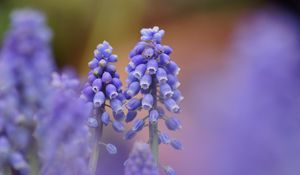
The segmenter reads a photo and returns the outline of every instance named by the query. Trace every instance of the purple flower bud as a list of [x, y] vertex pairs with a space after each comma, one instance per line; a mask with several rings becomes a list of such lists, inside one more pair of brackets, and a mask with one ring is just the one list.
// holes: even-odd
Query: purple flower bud
[[152, 77], [150, 75], [146, 74], [141, 78], [140, 83], [140, 85], [142, 89], [148, 89], [150, 86], [152, 82]]
[[134, 68], [139, 65], [143, 63], [144, 61], [144, 57], [141, 55], [137, 55], [131, 58], [129, 66], [132, 68]]
[[[134, 71], [134, 67], [133, 67], [129, 65], [128, 64], [125, 68], [125, 71], [128, 73], [130, 73]], [[128, 63], [131, 64], [131, 63], [132, 62]]]
[[128, 111], [127, 115], [126, 116], [126, 120], [125, 120], [127, 123], [133, 121], [137, 115], [137, 111]]
[[166, 45], [164, 45], [163, 48], [163, 52], [168, 55], [170, 55], [173, 51], [173, 50], [170, 46]]
[[167, 83], [174, 89], [178, 88], [180, 86], [180, 82], [178, 81], [177, 77], [171, 74], [168, 74], [167, 79], [168, 77], [168, 79]]
[[116, 62], [118, 60], [118, 56], [116, 55], [111, 55], [108, 59], [109, 62]]
[[96, 93], [93, 99], [93, 103], [95, 107], [100, 107], [105, 101], [105, 96], [102, 91], [100, 91]]
[[158, 121], [159, 115], [158, 111], [154, 109], [150, 111], [149, 116], [149, 121], [152, 123], [156, 123]]
[[98, 60], [94, 58], [93, 60], [88, 63], [88, 67], [91, 69], [93, 69], [97, 67], [98, 65]]
[[174, 131], [182, 128], [180, 121], [175, 117], [171, 117], [165, 120], [165, 124], [169, 130], [170, 130]]
[[167, 175], [176, 175], [176, 173], [174, 169], [173, 168], [169, 166], [166, 166], [165, 165], [164, 170], [166, 174]]
[[107, 112], [103, 112], [101, 116], [101, 120], [103, 124], [107, 126], [109, 124], [110, 120], [109, 114]]
[[154, 54], [154, 50], [151, 48], [146, 48], [143, 52], [143, 56], [148, 59], [152, 57]]
[[123, 124], [119, 121], [114, 121], [112, 125], [114, 130], [118, 132], [123, 132], [124, 130], [125, 129]]
[[118, 78], [119, 80], [120, 76], [118, 72], [115, 72], [114, 75], [113, 79], [114, 78]]
[[82, 93], [87, 100], [88, 101], [92, 101], [95, 93], [94, 92], [91, 86], [88, 86], [82, 90]]
[[173, 93], [172, 99], [176, 101], [176, 103], [178, 103], [184, 99], [184, 98], [181, 94], [181, 92], [177, 89], [175, 90], [174, 91], [174, 95]]
[[145, 123], [143, 119], [139, 119], [135, 121], [132, 128], [132, 131], [136, 131], [136, 132], [141, 130], [143, 127]]
[[14, 168], [13, 169], [19, 172], [23, 175], [29, 175], [29, 170], [30, 172], [29, 166], [22, 155], [20, 154], [21, 153], [15, 152], [11, 154], [9, 160], [10, 165]]
[[150, 75], [152, 75], [156, 73], [158, 69], [158, 64], [156, 60], [154, 59], [152, 59], [148, 61], [147, 66], [147, 71], [148, 71]]
[[107, 150], [109, 154], [116, 154], [117, 153], [117, 149], [115, 145], [108, 143], [110, 144], [106, 144], [106, 150]]
[[92, 82], [97, 79], [97, 75], [96, 77], [93, 73], [89, 75], [88, 76], [88, 81], [91, 82]]
[[133, 75], [133, 72], [131, 72], [128, 76], [126, 80], [127, 83], [129, 84], [133, 82], [134, 82], [139, 80]]
[[98, 77], [103, 73], [103, 68], [99, 67], [98, 67], [94, 69], [93, 70], [93, 74]]
[[106, 87], [106, 96], [110, 98], [111, 99], [116, 98], [118, 95], [117, 90], [115, 86], [111, 84], [108, 84]]
[[129, 100], [126, 106], [128, 110], [129, 110], [133, 111], [139, 108], [140, 106], [141, 108], [141, 100], [134, 98], [133, 98]]
[[152, 95], [151, 94], [148, 94], [144, 95], [144, 96], [142, 100], [142, 107], [147, 110], [150, 110], [152, 108], [154, 101], [154, 99]]
[[180, 69], [177, 64], [173, 61], [169, 61], [171, 62], [167, 65], [167, 68], [168, 72], [174, 75], [178, 75], [180, 70]]
[[173, 93], [173, 92], [170, 86], [168, 86], [170, 85], [166, 83], [162, 83], [161, 85], [160, 83], [160, 93], [162, 94], [164, 98], [168, 98], [172, 97]]
[[111, 64], [108, 64], [105, 69], [105, 71], [106, 71], [112, 74], [115, 72], [116, 72], [116, 68], [115, 65]]
[[95, 79], [92, 84], [92, 88], [95, 93], [96, 93], [102, 89], [102, 80], [100, 79]]
[[167, 82], [168, 78], [167, 80], [167, 75], [166, 71], [162, 68], [158, 68], [157, 72], [156, 73], [156, 77], [159, 83], [163, 83]]
[[112, 84], [118, 89], [116, 90], [120, 90], [122, 86], [122, 83], [120, 79], [118, 78], [113, 78], [112, 80]]
[[95, 49], [94, 52], [94, 57], [98, 59], [99, 61], [101, 58], [102, 57], [100, 52], [98, 51], [100, 50]]
[[89, 117], [87, 121], [87, 125], [92, 128], [97, 128], [99, 124], [98, 123], [97, 119], [96, 119], [93, 117]]
[[182, 145], [180, 141], [175, 139], [172, 139], [170, 143], [170, 144], [173, 148], [177, 150], [181, 150], [182, 149]]
[[127, 140], [129, 140], [133, 138], [137, 133], [136, 131], [130, 130], [129, 131], [128, 130], [124, 136], [124, 139]]
[[164, 103], [166, 107], [169, 111], [175, 113], [179, 113], [180, 111], [180, 107], [175, 103], [177, 102], [170, 98], [167, 99], [166, 100], [165, 98]]
[[98, 63], [98, 66], [103, 67], [103, 68], [107, 66], [107, 61], [105, 59], [101, 59]]
[[170, 57], [166, 54], [163, 53], [159, 55], [159, 61], [157, 61], [161, 64], [159, 65], [166, 65], [170, 63]]
[[123, 105], [124, 104], [126, 103], [126, 99], [124, 94], [121, 92], [119, 92], [117, 99], [119, 99]]
[[112, 99], [110, 102], [110, 104], [112, 108], [112, 109], [115, 113], [119, 113], [122, 112], [122, 102], [118, 99]]
[[112, 77], [110, 73], [108, 72], [104, 72], [102, 75], [102, 82], [106, 84], [110, 83], [112, 81]]
[[134, 47], [133, 51], [135, 56], [136, 55], [140, 54], [144, 51], [145, 47], [145, 44], [143, 43], [139, 43]]
[[118, 113], [113, 112], [114, 119], [119, 121], [123, 121], [125, 118], [126, 117], [124, 112], [122, 111]]
[[135, 81], [137, 82], [132, 82], [129, 86], [126, 92], [128, 96], [132, 97], [136, 95], [140, 90], [140, 86], [139, 82]]
[[158, 134], [158, 135], [160, 142], [164, 144], [169, 144], [171, 141], [170, 137], [165, 133], [161, 132]]
[[146, 70], [146, 65], [144, 64], [140, 64], [135, 68], [135, 72], [134, 70], [133, 74], [137, 79], [141, 79], [144, 74]]

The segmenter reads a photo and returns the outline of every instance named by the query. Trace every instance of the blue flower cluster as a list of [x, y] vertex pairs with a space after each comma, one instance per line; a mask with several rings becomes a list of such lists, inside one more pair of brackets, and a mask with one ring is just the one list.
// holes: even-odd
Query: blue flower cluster
[[35, 135], [38, 141], [40, 149], [39, 151], [39, 155], [41, 162], [40, 174], [47, 175], [57, 175], [61, 174], [70, 175], [89, 175], [88, 166], [88, 159], [90, 147], [89, 146], [89, 134], [88, 127], [84, 124], [89, 115], [89, 110], [81, 110], [86, 108], [86, 104], [78, 98], [77, 94], [80, 81], [65, 74], [61, 76], [54, 74], [52, 84], [51, 94], [47, 99], [47, 108], [42, 113], [39, 119]]
[[27, 160], [27, 153], [32, 145], [32, 132], [35, 126], [34, 116], [41, 108], [45, 106], [45, 97], [48, 92], [48, 86], [54, 66], [50, 45], [51, 37], [51, 33], [46, 25], [44, 17], [42, 13], [34, 10], [27, 9], [13, 12], [11, 16], [11, 25], [9, 30], [6, 35], [3, 45], [0, 52], [0, 139], [0, 169], [12, 169], [15, 173], [24, 175], [30, 172]]
[[43, 100], [42, 96], [47, 93], [48, 82], [50, 81], [52, 72], [55, 67], [53, 61], [50, 43], [52, 34], [46, 25], [44, 17], [40, 12], [27, 9], [13, 12], [11, 16], [12, 17], [11, 21], [12, 21], [11, 27], [7, 34], [3, 44], [0, 55], [0, 60], [7, 68], [8, 73], [3, 75], [8, 79], [18, 92], [21, 104], [20, 111], [27, 117], [31, 118], [39, 107], [40, 108], [43, 104]]
[[124, 164], [125, 166], [125, 175], [159, 175], [159, 172], [157, 164], [156, 164], [151, 152], [149, 145], [144, 143], [136, 142], [138, 143], [135, 143], [132, 151], [129, 157]]
[[[81, 98], [85, 100], [86, 102], [91, 104], [95, 110], [93, 115], [88, 121], [88, 125], [92, 128], [97, 128], [101, 124], [107, 125], [111, 122], [114, 129], [118, 132], [123, 132], [124, 126], [122, 122], [125, 118], [125, 115], [122, 108], [125, 99], [122, 93], [122, 83], [119, 75], [116, 71], [116, 67], [112, 63], [117, 61], [117, 55], [112, 54], [112, 48], [107, 41], [102, 42], [104, 43], [99, 44], [94, 52], [94, 58], [88, 63], [90, 70], [88, 74], [88, 82], [84, 86], [82, 93]], [[108, 111], [107, 113], [106, 107], [110, 107], [113, 112], [113, 116], [114, 120], [110, 117]], [[111, 103], [106, 104], [107, 99]]]
[[[88, 74], [88, 80], [85, 84], [82, 90], [80, 98], [88, 104], [92, 108], [90, 116], [87, 121], [87, 124], [91, 129], [93, 137], [92, 142], [93, 145], [92, 154], [90, 158], [89, 168], [92, 174], [96, 174], [97, 168], [97, 163], [99, 158], [99, 154], [100, 150], [99, 145], [104, 145], [109, 154], [117, 154], [117, 147], [110, 143], [107, 144], [102, 141], [103, 130], [103, 126], [108, 126], [111, 122], [113, 129], [117, 132], [123, 132], [125, 128], [123, 122], [125, 119], [125, 114], [123, 111], [123, 105], [125, 101], [124, 96], [122, 92], [122, 83], [119, 74], [117, 73], [115, 65], [111, 63], [118, 61], [117, 60], [117, 55], [112, 54], [113, 49], [108, 42], [104, 41], [104, 42], [98, 45], [94, 52], [94, 57], [88, 64], [90, 70]], [[113, 117], [110, 117], [109, 111], [106, 109], [110, 108], [112, 112]], [[109, 104], [107, 103], [109, 100]]]
[[[135, 119], [137, 109], [144, 109], [148, 111], [148, 116], [145, 118], [136, 120], [132, 128], [125, 137], [130, 138], [138, 131], [139, 131], [144, 127], [146, 119], [148, 119], [150, 123], [157, 123], [159, 119], [163, 119], [168, 129], [174, 131], [181, 128], [181, 125], [179, 121], [175, 116], [171, 117], [167, 117], [163, 108], [157, 105], [157, 100], [162, 103], [169, 112], [176, 113], [180, 113], [180, 108], [178, 104], [183, 98], [178, 88], [180, 84], [177, 77], [180, 69], [175, 62], [171, 60], [170, 55], [173, 51], [169, 46], [161, 44], [161, 39], [164, 33], [165, 32], [157, 27], [147, 29], [142, 29], [141, 32], [142, 35], [141, 40], [130, 53], [130, 61], [126, 69], [129, 74], [127, 81], [128, 85], [124, 95], [129, 101], [127, 107], [129, 111], [126, 119], [129, 122]], [[166, 140], [167, 134], [160, 133], [160, 142], [168, 144], [173, 142], [171, 141]], [[142, 98], [134, 97], [140, 93], [144, 96]]]
[[[177, 117], [173, 116], [171, 117], [167, 117], [166, 112], [158, 103], [159, 102], [170, 112], [176, 114], [180, 112], [180, 108], [178, 104], [183, 98], [178, 88], [180, 84], [177, 77], [180, 69], [175, 62], [171, 60], [170, 55], [173, 51], [169, 46], [161, 44], [161, 41], [164, 34], [164, 30], [160, 30], [157, 26], [152, 28], [144, 29], [141, 30], [141, 41], [137, 43], [133, 50], [129, 53], [130, 61], [125, 70], [129, 73], [127, 80], [128, 85], [124, 95], [129, 100], [126, 106], [129, 111], [127, 115], [126, 121], [129, 122], [134, 120], [137, 114], [137, 110], [144, 109], [148, 111], [148, 115], [143, 118], [135, 120], [131, 129], [125, 135], [125, 139], [130, 139], [134, 137], [138, 131], [141, 131], [145, 126], [149, 126], [149, 140], [153, 154], [157, 154], [157, 144], [161, 143], [165, 144], [169, 144], [174, 148], [178, 150], [183, 149], [181, 144], [177, 139], [172, 139], [165, 133], [160, 131], [157, 124], [160, 119], [164, 120], [166, 126], [170, 131], [175, 131], [181, 128], [181, 124]], [[137, 95], [142, 94], [142, 99]], [[149, 125], [145, 124], [148, 119]]]

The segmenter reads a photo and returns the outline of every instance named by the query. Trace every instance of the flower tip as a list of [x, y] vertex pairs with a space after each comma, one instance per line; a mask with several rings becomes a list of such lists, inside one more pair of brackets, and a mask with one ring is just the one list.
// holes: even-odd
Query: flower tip
[[109, 154], [117, 154], [117, 149], [115, 145], [109, 143], [109, 144], [106, 145], [106, 150], [107, 150]]
[[166, 174], [167, 175], [176, 175], [176, 173], [174, 169], [173, 168], [169, 166], [166, 166], [165, 165], [164, 170]]

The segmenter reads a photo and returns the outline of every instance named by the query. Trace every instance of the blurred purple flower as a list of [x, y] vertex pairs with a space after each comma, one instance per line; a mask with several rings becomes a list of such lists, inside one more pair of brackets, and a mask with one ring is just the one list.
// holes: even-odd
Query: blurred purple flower
[[32, 140], [32, 132], [35, 126], [34, 115], [38, 112], [41, 107], [45, 107], [47, 92], [52, 72], [54, 68], [52, 55], [50, 45], [51, 37], [51, 33], [46, 24], [45, 18], [41, 12], [28, 9], [14, 11], [11, 16], [11, 25], [9, 30], [6, 34], [0, 53], [0, 124], [0, 137], [7, 140], [10, 146], [9, 156], [5, 156], [0, 165], [1, 170], [5, 167], [9, 166], [15, 173], [24, 174], [29, 174], [29, 168], [27, 165], [27, 152], [33, 143]]
[[[192, 164], [188, 163], [190, 168], [186, 169], [184, 164], [181, 171], [187, 174], [193, 172], [216, 175], [251, 175], [255, 174], [274, 175], [291, 175], [300, 172], [299, 164], [300, 160], [300, 129], [299, 125], [300, 103], [300, 53], [300, 30], [298, 19], [289, 14], [278, 9], [264, 9], [243, 19], [234, 36], [234, 46], [230, 57], [233, 58], [224, 72], [220, 72], [219, 77], [210, 76], [206, 73], [204, 78], [199, 80], [191, 79], [189, 86], [194, 88], [189, 91], [190, 107], [189, 111], [195, 116], [202, 116], [195, 119], [191, 124], [195, 123], [196, 130], [191, 128], [190, 133], [201, 133], [200, 138], [206, 138], [207, 150], [201, 141], [195, 141], [193, 136], [188, 142], [190, 149], [185, 151], [184, 158], [193, 157], [190, 162], [197, 162]], [[195, 153], [194, 149], [200, 150]], [[198, 162], [202, 163], [200, 167]]]
[[138, 143], [135, 143], [131, 153], [130, 153], [129, 157], [124, 164], [125, 166], [125, 175], [158, 175], [159, 173], [159, 171], [151, 152], [150, 148], [148, 144], [142, 143], [136, 142]]
[[86, 175], [90, 174], [88, 168], [88, 157], [90, 148], [88, 127], [84, 124], [89, 115], [89, 110], [81, 110], [87, 108], [86, 104], [77, 97], [79, 81], [77, 79], [69, 77], [65, 74], [61, 76], [54, 74], [52, 84], [53, 86], [51, 95], [46, 99], [47, 103], [47, 108], [41, 114], [35, 134], [38, 141], [40, 150], [39, 152], [39, 156], [41, 160], [41, 168], [40, 173], [46, 175], [56, 175], [60, 174], [71, 175]]

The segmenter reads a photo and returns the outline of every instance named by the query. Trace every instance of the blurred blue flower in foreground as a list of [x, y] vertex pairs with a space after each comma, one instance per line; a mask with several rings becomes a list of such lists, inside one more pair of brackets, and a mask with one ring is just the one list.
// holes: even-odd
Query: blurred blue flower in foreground
[[[196, 142], [192, 137], [190, 143], [194, 149], [182, 157], [188, 159], [193, 155], [197, 155], [189, 162], [194, 162], [191, 172], [200, 172], [197, 174], [228, 175], [251, 175], [255, 174], [274, 175], [293, 175], [300, 172], [300, 124], [299, 119], [300, 107], [300, 31], [299, 20], [292, 15], [276, 8], [259, 10], [243, 19], [234, 34], [234, 47], [230, 55], [232, 59], [225, 72], [221, 72], [218, 77], [208, 77], [206, 73], [203, 82], [195, 84], [195, 79], [191, 79], [190, 87], [194, 87], [188, 98], [192, 100], [190, 111], [196, 116], [200, 116], [196, 125], [202, 127], [202, 138], [207, 137], [212, 141], [206, 150], [201, 146], [203, 142]], [[205, 162], [207, 166], [199, 166], [199, 162]], [[202, 147], [197, 154], [193, 150]], [[206, 153], [207, 157], [199, 158]]]
[[[181, 124], [178, 118], [174, 116], [168, 118], [164, 109], [158, 105], [158, 101], [165, 106], [168, 111], [176, 114], [180, 112], [179, 103], [183, 98], [178, 88], [180, 84], [177, 78], [180, 69], [175, 62], [171, 60], [170, 55], [173, 51], [169, 46], [161, 44], [161, 40], [164, 34], [164, 30], [160, 30], [158, 27], [151, 28], [141, 30], [141, 41], [137, 43], [133, 50], [129, 53], [130, 61], [126, 69], [129, 74], [127, 80], [128, 85], [124, 95], [129, 100], [126, 106], [128, 110], [126, 121], [129, 122], [134, 120], [137, 114], [137, 110], [144, 109], [148, 111], [148, 115], [143, 118], [139, 118], [134, 121], [131, 129], [125, 135], [125, 139], [132, 139], [138, 131], [140, 131], [147, 126], [149, 127], [149, 142], [155, 161], [158, 162], [158, 144], [162, 143], [169, 144], [176, 149], [182, 149], [181, 143], [178, 140], [170, 139], [167, 134], [158, 129], [158, 124], [159, 120], [164, 120], [167, 127], [170, 131], [175, 131], [181, 128]], [[138, 94], [142, 94], [142, 98], [139, 97]], [[148, 119], [148, 125], [146, 123]]]
[[[29, 167], [27, 161], [27, 148], [30, 148], [34, 142], [32, 142], [32, 132], [35, 126], [34, 115], [38, 112], [41, 107], [45, 106], [45, 99], [51, 74], [54, 68], [52, 55], [50, 45], [51, 37], [51, 33], [46, 24], [43, 14], [37, 11], [27, 9], [23, 10], [14, 11], [11, 16], [11, 26], [7, 33], [0, 52], [0, 135], [1, 139], [0, 154], [0, 173], [9, 166], [15, 173], [24, 174], [29, 174]], [[3, 154], [8, 156], [1, 156]]]
[[[96, 173], [96, 168], [100, 149], [99, 147], [101, 144], [105, 146], [107, 151], [111, 154], [117, 154], [117, 148], [113, 145], [104, 143], [102, 139], [103, 131], [103, 127], [109, 125], [111, 122], [113, 129], [117, 132], [124, 132], [124, 127], [123, 123], [125, 116], [122, 106], [125, 101], [122, 91], [122, 83], [116, 69], [115, 65], [111, 63], [118, 61], [117, 60], [117, 55], [112, 54], [113, 49], [108, 42], [104, 41], [103, 43], [99, 44], [94, 52], [94, 57], [88, 64], [90, 71], [88, 74], [88, 80], [84, 86], [80, 97], [84, 101], [92, 108], [91, 117], [87, 120], [87, 124], [91, 129], [93, 133], [93, 137], [92, 141], [94, 145], [90, 162], [90, 170], [92, 171], [92, 175]], [[111, 109], [113, 117], [110, 116], [109, 111], [109, 107]], [[109, 104], [106, 103], [109, 101]]]
[[151, 150], [148, 144], [138, 142], [136, 143], [135, 143], [132, 151], [128, 158], [124, 164], [125, 168], [125, 175], [158, 175], [159, 173], [159, 171], [156, 163], [151, 152]]
[[89, 142], [89, 134], [88, 127], [84, 124], [89, 115], [89, 110], [81, 110], [87, 108], [86, 104], [78, 98], [79, 82], [76, 78], [70, 77], [65, 73], [61, 76], [55, 73], [53, 76], [52, 86], [53, 86], [51, 95], [47, 99], [47, 109], [41, 113], [35, 134], [38, 141], [40, 150], [39, 152], [39, 156], [41, 160], [41, 167], [40, 174], [47, 175], [57, 175], [61, 174], [68, 175], [86, 175], [90, 174], [88, 170]]

